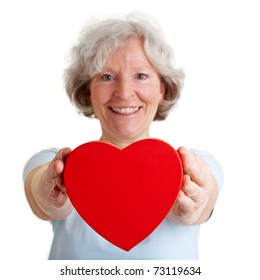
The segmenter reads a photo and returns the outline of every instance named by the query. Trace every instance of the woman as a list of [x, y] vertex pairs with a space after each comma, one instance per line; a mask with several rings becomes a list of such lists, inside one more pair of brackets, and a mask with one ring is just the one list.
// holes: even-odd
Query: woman
[[[85, 116], [95, 117], [99, 120], [102, 132], [100, 140], [108, 142], [123, 148], [136, 141], [150, 137], [149, 131], [151, 123], [155, 120], [164, 120], [179, 98], [183, 82], [183, 71], [173, 68], [170, 48], [164, 42], [159, 29], [141, 18], [129, 17], [121, 20], [117, 19], [105, 20], [89, 26], [83, 32], [78, 43], [72, 50], [72, 61], [70, 66], [65, 72], [66, 91], [70, 99]], [[40, 218], [52, 221], [54, 232], [54, 237], [49, 258], [54, 259], [198, 259], [198, 241], [199, 225], [207, 220], [210, 216], [214, 207], [222, 180], [221, 168], [213, 157], [205, 152], [191, 151], [181, 146], [178, 150], [183, 166], [184, 174], [181, 191], [170, 213], [153, 233], [130, 251], [126, 252], [109, 243], [90, 228], [81, 218], [73, 207], [66, 193], [66, 188], [63, 184], [62, 178], [64, 167], [64, 161], [71, 151], [69, 148], [45, 150], [33, 156], [26, 165], [24, 171], [25, 190], [28, 201], [34, 213]]]

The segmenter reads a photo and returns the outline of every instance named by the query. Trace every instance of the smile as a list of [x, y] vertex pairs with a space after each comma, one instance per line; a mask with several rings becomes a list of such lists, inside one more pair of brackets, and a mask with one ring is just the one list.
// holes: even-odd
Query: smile
[[121, 107], [123, 108], [117, 107], [109, 107], [113, 112], [118, 114], [125, 115], [131, 115], [137, 112], [141, 107]]

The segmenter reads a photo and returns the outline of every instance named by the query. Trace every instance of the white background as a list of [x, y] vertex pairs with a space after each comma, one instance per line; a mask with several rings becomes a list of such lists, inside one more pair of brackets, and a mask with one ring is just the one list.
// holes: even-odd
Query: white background
[[[164, 0], [159, 1], [145, 0], [133, 0], [129, 1], [109, 0], [82, 1], [77, 0], [11, 1], [0, 1], [0, 79], [1, 181], [0, 212], [1, 216], [0, 245], [1, 268], [7, 270], [9, 274], [5, 278], [33, 273], [39, 273], [38, 278], [45, 273], [49, 273], [52, 280], [58, 275], [53, 264], [51, 271], [46, 261], [52, 236], [51, 226], [47, 223], [39, 220], [33, 215], [25, 199], [21, 177], [24, 163], [34, 153], [44, 148], [69, 146], [73, 148], [82, 143], [99, 138], [100, 133], [97, 121], [87, 119], [79, 115], [69, 101], [63, 89], [62, 72], [66, 65], [66, 57], [84, 24], [90, 17], [106, 16], [137, 11], [144, 11], [153, 16], [160, 24], [168, 41], [174, 48], [177, 64], [185, 70], [186, 75], [185, 86], [178, 107], [165, 122], [154, 123], [151, 136], [163, 139], [176, 147], [182, 145], [208, 151], [214, 154], [220, 161], [225, 173], [225, 181], [212, 219], [201, 227], [200, 242], [200, 263], [208, 274], [207, 279], [218, 279], [222, 276], [226, 279], [234, 279], [239, 276], [256, 279], [259, 262], [259, 213], [259, 145], [260, 45], [259, 39], [260, 11], [257, 1]], [[44, 269], [36, 270], [44, 264]]]

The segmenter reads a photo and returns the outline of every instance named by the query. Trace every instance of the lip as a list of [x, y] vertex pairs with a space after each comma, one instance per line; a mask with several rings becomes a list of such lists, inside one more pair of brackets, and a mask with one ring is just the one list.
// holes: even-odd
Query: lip
[[122, 107], [114, 106], [109, 106], [108, 108], [115, 114], [123, 116], [129, 116], [133, 115], [138, 112], [141, 108], [141, 106], [126, 106]]

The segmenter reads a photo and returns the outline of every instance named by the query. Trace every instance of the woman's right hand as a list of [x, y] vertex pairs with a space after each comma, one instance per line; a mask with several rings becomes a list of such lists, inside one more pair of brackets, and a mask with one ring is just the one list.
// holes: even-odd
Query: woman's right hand
[[40, 166], [32, 170], [29, 174], [26, 180], [25, 185], [25, 189], [28, 201], [32, 209], [37, 216], [42, 219], [47, 220], [57, 219], [58, 220], [65, 219], [71, 212], [73, 208], [66, 192], [66, 189], [63, 183], [63, 173], [66, 159], [71, 152], [71, 148], [64, 148], [60, 149], [56, 156], [48, 163]]

